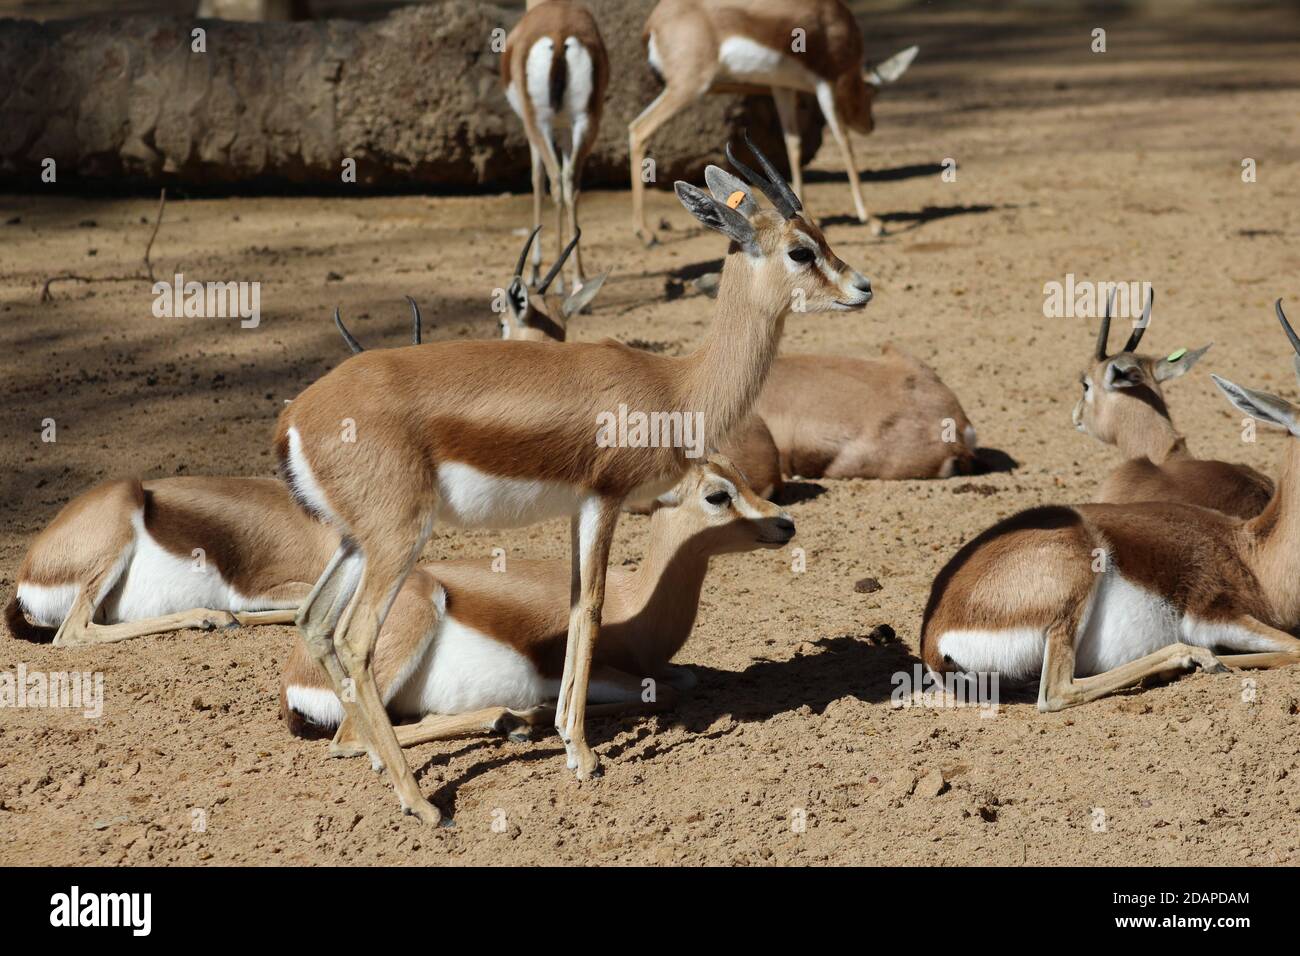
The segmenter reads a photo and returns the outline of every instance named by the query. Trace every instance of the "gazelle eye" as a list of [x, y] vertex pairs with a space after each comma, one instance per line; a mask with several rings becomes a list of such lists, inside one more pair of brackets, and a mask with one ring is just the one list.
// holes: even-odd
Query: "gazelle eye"
[[788, 251], [789, 258], [793, 261], [803, 264], [811, 262], [815, 257], [814, 252], [809, 248], [802, 246], [795, 246]]
[[725, 491], [717, 491], [706, 496], [705, 500], [710, 504], [716, 506], [720, 506], [729, 502], [731, 497], [729, 493]]

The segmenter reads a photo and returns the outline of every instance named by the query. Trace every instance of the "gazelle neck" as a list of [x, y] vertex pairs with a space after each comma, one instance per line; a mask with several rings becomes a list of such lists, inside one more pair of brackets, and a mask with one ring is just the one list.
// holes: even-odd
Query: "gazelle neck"
[[672, 529], [672, 515], [667, 509], [659, 509], [652, 517], [647, 551], [639, 567], [623, 584], [623, 605], [628, 613], [628, 620], [637, 622], [632, 639], [637, 642], [636, 657], [665, 665], [689, 637], [697, 614], [702, 586], [709, 566], [709, 555], [693, 547]]
[[1274, 495], [1262, 513], [1244, 524], [1247, 540], [1246, 560], [1251, 567], [1278, 619], [1271, 623], [1284, 629], [1290, 629], [1300, 625], [1300, 589], [1295, 586], [1300, 577], [1300, 439], [1292, 437], [1288, 441], [1283, 464]]
[[1186, 440], [1175, 428], [1162, 402], [1160, 408], [1142, 405], [1143, 410], [1137, 422], [1132, 426], [1121, 431], [1116, 445], [1126, 458], [1146, 457], [1158, 465], [1170, 458], [1189, 455]]
[[712, 447], [726, 437], [734, 425], [749, 412], [764, 384], [776, 355], [790, 301], [788, 289], [774, 292], [756, 286], [756, 268], [744, 251], [732, 251], [725, 260], [712, 324], [700, 348], [684, 359], [687, 364], [679, 402], [683, 411], [703, 413], [703, 425], [707, 443]]

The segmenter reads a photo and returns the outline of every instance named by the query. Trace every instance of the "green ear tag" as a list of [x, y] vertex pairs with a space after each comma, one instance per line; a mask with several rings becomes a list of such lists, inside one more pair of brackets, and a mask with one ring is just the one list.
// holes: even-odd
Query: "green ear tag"
[[1180, 348], [1167, 357], [1166, 361], [1171, 362], [1176, 362], [1187, 353], [1187, 348]]

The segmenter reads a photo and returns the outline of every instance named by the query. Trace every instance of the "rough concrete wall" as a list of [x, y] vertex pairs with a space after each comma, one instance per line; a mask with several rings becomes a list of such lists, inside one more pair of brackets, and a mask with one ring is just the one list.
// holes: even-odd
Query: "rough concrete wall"
[[[191, 30], [199, 23], [189, 18], [115, 17], [46, 22], [0, 20], [0, 171], [15, 189], [39, 189], [42, 160], [55, 159], [59, 186], [119, 189], [178, 185], [201, 189], [342, 188], [342, 160], [356, 160], [359, 184], [379, 189], [527, 188], [527, 141], [502, 92], [491, 31], [510, 28], [517, 14], [470, 0], [403, 8], [382, 21], [253, 24], [206, 20], [206, 53], [191, 52]], [[657, 95], [660, 86], [646, 66], [639, 36], [653, 0], [590, 0], [609, 49], [613, 72], [601, 134], [585, 178], [587, 185], [627, 183], [627, 122]], [[699, 177], [704, 163], [720, 161], [722, 144], [744, 125], [776, 160], [784, 155], [770, 97], [712, 96], [673, 120], [650, 143], [660, 182]], [[816, 151], [822, 129], [813, 109], [803, 109], [806, 155]]]

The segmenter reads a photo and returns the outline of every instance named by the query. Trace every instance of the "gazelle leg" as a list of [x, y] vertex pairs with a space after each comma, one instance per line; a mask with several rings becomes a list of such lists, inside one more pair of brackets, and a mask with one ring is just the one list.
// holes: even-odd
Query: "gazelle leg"
[[869, 223], [873, 235], [883, 235], [883, 224], [877, 219], [869, 217], [863, 200], [856, 162], [847, 130], [840, 123], [835, 105], [832, 87], [827, 83], [818, 83], [816, 90], [816, 96], [828, 127], [840, 150], [845, 164], [856, 213], [860, 222]]
[[1150, 654], [1100, 674], [1084, 678], [1075, 678], [1074, 622], [1054, 624], [1048, 633], [1040, 682], [1038, 710], [1052, 712], [1092, 701], [1136, 685], [1149, 678], [1169, 678], [1200, 668], [1207, 672], [1221, 672], [1227, 668], [1206, 648], [1177, 643], [1165, 646]]
[[[545, 170], [539, 149], [530, 141], [529, 145], [531, 161], [533, 197], [533, 221], [534, 229], [541, 226], [542, 207], [545, 188]], [[530, 255], [531, 263], [529, 286], [535, 288], [540, 280], [541, 250], [541, 243], [534, 242]]]
[[791, 175], [791, 186], [796, 195], [803, 201], [801, 159], [801, 139], [797, 117], [797, 93], [791, 89], [779, 87], [772, 87], [772, 95], [782, 129]]
[[587, 500], [573, 521], [571, 538], [576, 545], [572, 556], [577, 579], [571, 591], [571, 610], [564, 671], [557, 704], [556, 727], [565, 743], [569, 768], [576, 770], [579, 780], [590, 778], [598, 769], [598, 760], [586, 742], [584, 724], [594, 644], [598, 636], [604, 600], [606, 574], [610, 547], [622, 503], [619, 499], [592, 497]]
[[1300, 640], [1285, 632], [1265, 624], [1250, 616], [1245, 616], [1233, 622], [1235, 626], [1250, 635], [1235, 639], [1230, 630], [1222, 635], [1221, 644], [1239, 653], [1218, 656], [1220, 661], [1230, 667], [1246, 669], [1260, 669], [1287, 666], [1300, 663]]
[[405, 521], [387, 520], [385, 528], [375, 528], [363, 538], [367, 543], [361, 580], [354, 597], [339, 623], [334, 642], [340, 662], [353, 683], [357, 707], [346, 714], [354, 720], [357, 729], [374, 749], [387, 769], [404, 811], [429, 824], [443, 823], [442, 814], [425, 799], [401, 750], [374, 676], [374, 648], [384, 621], [404, 581], [414, 566], [432, 530], [432, 515], [412, 525]]
[[250, 626], [274, 624], [292, 624], [297, 621], [298, 605], [284, 609], [272, 609], [256, 611], [243, 611], [231, 612], [238, 626]]
[[711, 81], [711, 76], [706, 79], [701, 87], [681, 87], [669, 83], [655, 100], [639, 115], [629, 123], [629, 140], [631, 183], [633, 206], [633, 224], [636, 235], [647, 245], [654, 245], [657, 241], [655, 234], [646, 221], [644, 207], [645, 181], [643, 167], [646, 145], [651, 136], [674, 115], [705, 93]]
[[[54, 646], [69, 647], [111, 643], [145, 636], [172, 632], [187, 629], [213, 630], [218, 628], [237, 627], [243, 622], [229, 611], [200, 608], [163, 616], [109, 625], [93, 623], [93, 607], [88, 614], [75, 605], [55, 635]], [[286, 614], [285, 624], [293, 622], [295, 611], [273, 612]]]
[[[431, 713], [415, 724], [400, 725], [393, 727], [400, 747], [406, 748], [429, 742], [477, 734], [495, 734], [508, 736], [513, 740], [526, 740], [528, 735], [520, 730], [545, 722], [554, 710], [550, 707], [536, 707], [522, 712], [503, 707], [492, 707], [462, 714], [444, 715]], [[346, 718], [340, 725], [331, 745], [331, 756], [353, 756], [364, 752], [364, 743]]]

